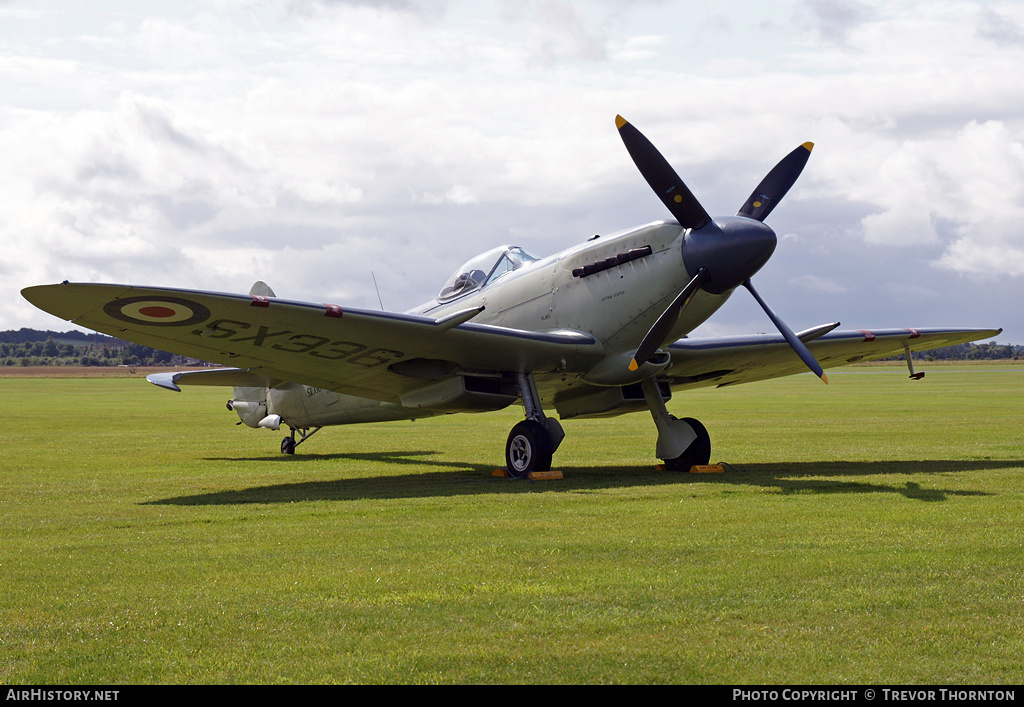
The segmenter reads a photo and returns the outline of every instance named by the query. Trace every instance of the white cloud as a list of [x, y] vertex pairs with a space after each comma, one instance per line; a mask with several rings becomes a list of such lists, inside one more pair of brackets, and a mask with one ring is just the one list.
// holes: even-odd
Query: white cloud
[[[924, 2], [732, 4], [574, 2], [547, 0], [525, 3], [413, 2], [280, 2], [146, 5], [147, 10], [108, 12], [101, 6], [0, 5], [0, 148], [5, 156], [0, 238], [20, 245], [0, 267], [0, 286], [8, 296], [28, 285], [67, 278], [244, 290], [259, 276], [285, 296], [377, 307], [368, 272], [375, 271], [391, 308], [408, 308], [433, 295], [454, 265], [495, 244], [518, 240], [535, 252], [549, 253], [588, 237], [666, 216], [618, 141], [612, 120], [620, 112], [652, 138], [711, 212], [732, 214], [776, 159], [807, 139], [815, 141], [814, 155], [798, 185], [769, 220], [783, 237], [777, 255], [759, 276], [815, 292], [856, 295], [867, 309], [884, 284], [861, 293], [850, 272], [876, 272], [879, 258], [917, 263], [900, 275], [912, 285], [971, 297], [974, 277], [1021, 278], [1024, 164], [1024, 85], [1008, 79], [1024, 61], [1024, 7], [1012, 3]], [[61, 325], [20, 302], [0, 315], [0, 328]], [[843, 275], [832, 275], [831, 241], [809, 227], [862, 244], [843, 251]], [[1024, 316], [1007, 307], [1002, 322], [1024, 344]], [[732, 302], [717, 315], [720, 331], [732, 327]]]
[[468, 188], [462, 185], [455, 185], [442, 194], [432, 193], [427, 193], [418, 198], [424, 203], [436, 205], [439, 204], [449, 204], [460, 205], [475, 204], [479, 203], [479, 198]]
[[[862, 218], [863, 236], [868, 243], [898, 246], [918, 246], [935, 243], [943, 250], [936, 263], [949, 270], [998, 276], [1016, 276], [1022, 274], [1017, 256], [1023, 238], [1018, 224], [1024, 222], [1024, 146], [1020, 134], [1014, 134], [1003, 121], [972, 122], [949, 135], [902, 143], [880, 163], [873, 183], [879, 187], [871, 196], [862, 191], [858, 195], [867, 201], [873, 200], [880, 210]], [[945, 235], [939, 233], [938, 223], [950, 224]]]
[[[995, 275], [1024, 276], [1024, 248], [1016, 245], [993, 245], [964, 238], [953, 242], [944, 252], [938, 262], [941, 267], [953, 271], [985, 278], [989, 278]], [[1019, 306], [1019, 301], [1013, 305]]]
[[862, 220], [864, 238], [868, 243], [899, 246], [915, 246], [936, 241], [937, 236], [932, 219], [928, 213], [919, 210], [923, 202], [901, 202], [886, 208], [884, 212], [865, 216]]
[[871, 6], [857, 0], [803, 0], [800, 4], [814, 32], [827, 41], [845, 44], [850, 33], [859, 25], [873, 15]]

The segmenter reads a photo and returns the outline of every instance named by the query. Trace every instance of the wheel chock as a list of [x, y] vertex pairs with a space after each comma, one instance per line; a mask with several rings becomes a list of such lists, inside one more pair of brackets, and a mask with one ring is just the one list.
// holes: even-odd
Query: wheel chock
[[[561, 471], [536, 471], [528, 473], [526, 478], [532, 481], [553, 480], [559, 480], [564, 478]], [[505, 467], [495, 468], [492, 474], [493, 477], [508, 478], [515, 478]]]
[[555, 480], [560, 480], [564, 478], [561, 471], [536, 471], [528, 473], [527, 477], [532, 481]]

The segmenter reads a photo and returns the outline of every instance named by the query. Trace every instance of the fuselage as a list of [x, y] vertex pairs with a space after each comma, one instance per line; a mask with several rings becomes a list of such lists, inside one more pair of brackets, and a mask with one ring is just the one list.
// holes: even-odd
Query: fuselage
[[[407, 312], [439, 319], [471, 308], [484, 307], [472, 322], [529, 331], [574, 330], [589, 334], [602, 343], [605, 357], [588, 370], [534, 371], [541, 398], [550, 403], [561, 395], [578, 396], [580, 390], [598, 386], [613, 387], [633, 384], [657, 371], [657, 365], [630, 374], [627, 364], [641, 339], [691, 278], [683, 259], [689, 232], [674, 221], [659, 221], [607, 236], [596, 237], [552, 256], [532, 260], [500, 272], [481, 274], [490, 280], [465, 289], [463, 294], [448, 292]], [[279, 415], [284, 422], [296, 428], [424, 417], [443, 413], [423, 407], [414, 409], [297, 384], [269, 389], [235, 389], [235, 401], [244, 403], [237, 411], [243, 422], [255, 428], [266, 415]], [[699, 291], [671, 330], [666, 342], [674, 341], [700, 325], [728, 300], [731, 290], [718, 295]], [[495, 263], [499, 262], [502, 249], [495, 249]], [[464, 273], [456, 272], [449, 284]]]
[[[606, 236], [595, 237], [579, 245], [509, 272], [496, 281], [463, 296], [443, 302], [433, 299], [409, 312], [439, 318], [457, 311], [482, 305], [486, 308], [472, 322], [532, 331], [568, 329], [586, 332], [602, 342], [611, 355], [633, 349], [666, 307], [692, 277], [682, 260], [687, 231], [673, 221], [660, 221]], [[699, 292], [671, 332], [671, 339], [680, 338], [711, 316], [728, 298], [731, 291], [719, 296]], [[623, 264], [608, 265], [608, 261], [650, 247], [650, 253], [633, 259], [622, 258]], [[579, 271], [593, 264], [599, 266], [588, 275]]]

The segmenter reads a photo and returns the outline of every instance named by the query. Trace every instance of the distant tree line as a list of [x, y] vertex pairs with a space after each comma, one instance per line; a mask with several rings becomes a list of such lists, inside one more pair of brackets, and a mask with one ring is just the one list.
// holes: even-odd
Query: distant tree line
[[[940, 360], [999, 360], [1014, 359], [1018, 360], [1024, 358], [1024, 346], [1007, 344], [1000, 344], [993, 341], [988, 343], [966, 343], [914, 354], [915, 359], [939, 361]], [[904, 356], [894, 357], [903, 360]]]
[[0, 366], [120, 366], [182, 365], [183, 359], [170, 353], [100, 334], [89, 334], [75, 331], [63, 332], [45, 331], [24, 328], [20, 330], [0, 332]]

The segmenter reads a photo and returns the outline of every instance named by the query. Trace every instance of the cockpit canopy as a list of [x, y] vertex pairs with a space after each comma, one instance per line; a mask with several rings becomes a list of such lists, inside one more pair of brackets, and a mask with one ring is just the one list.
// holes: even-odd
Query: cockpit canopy
[[440, 302], [449, 301], [490, 284], [507, 274], [540, 258], [517, 246], [500, 246], [477, 256], [460, 267], [445, 284], [437, 298]]

